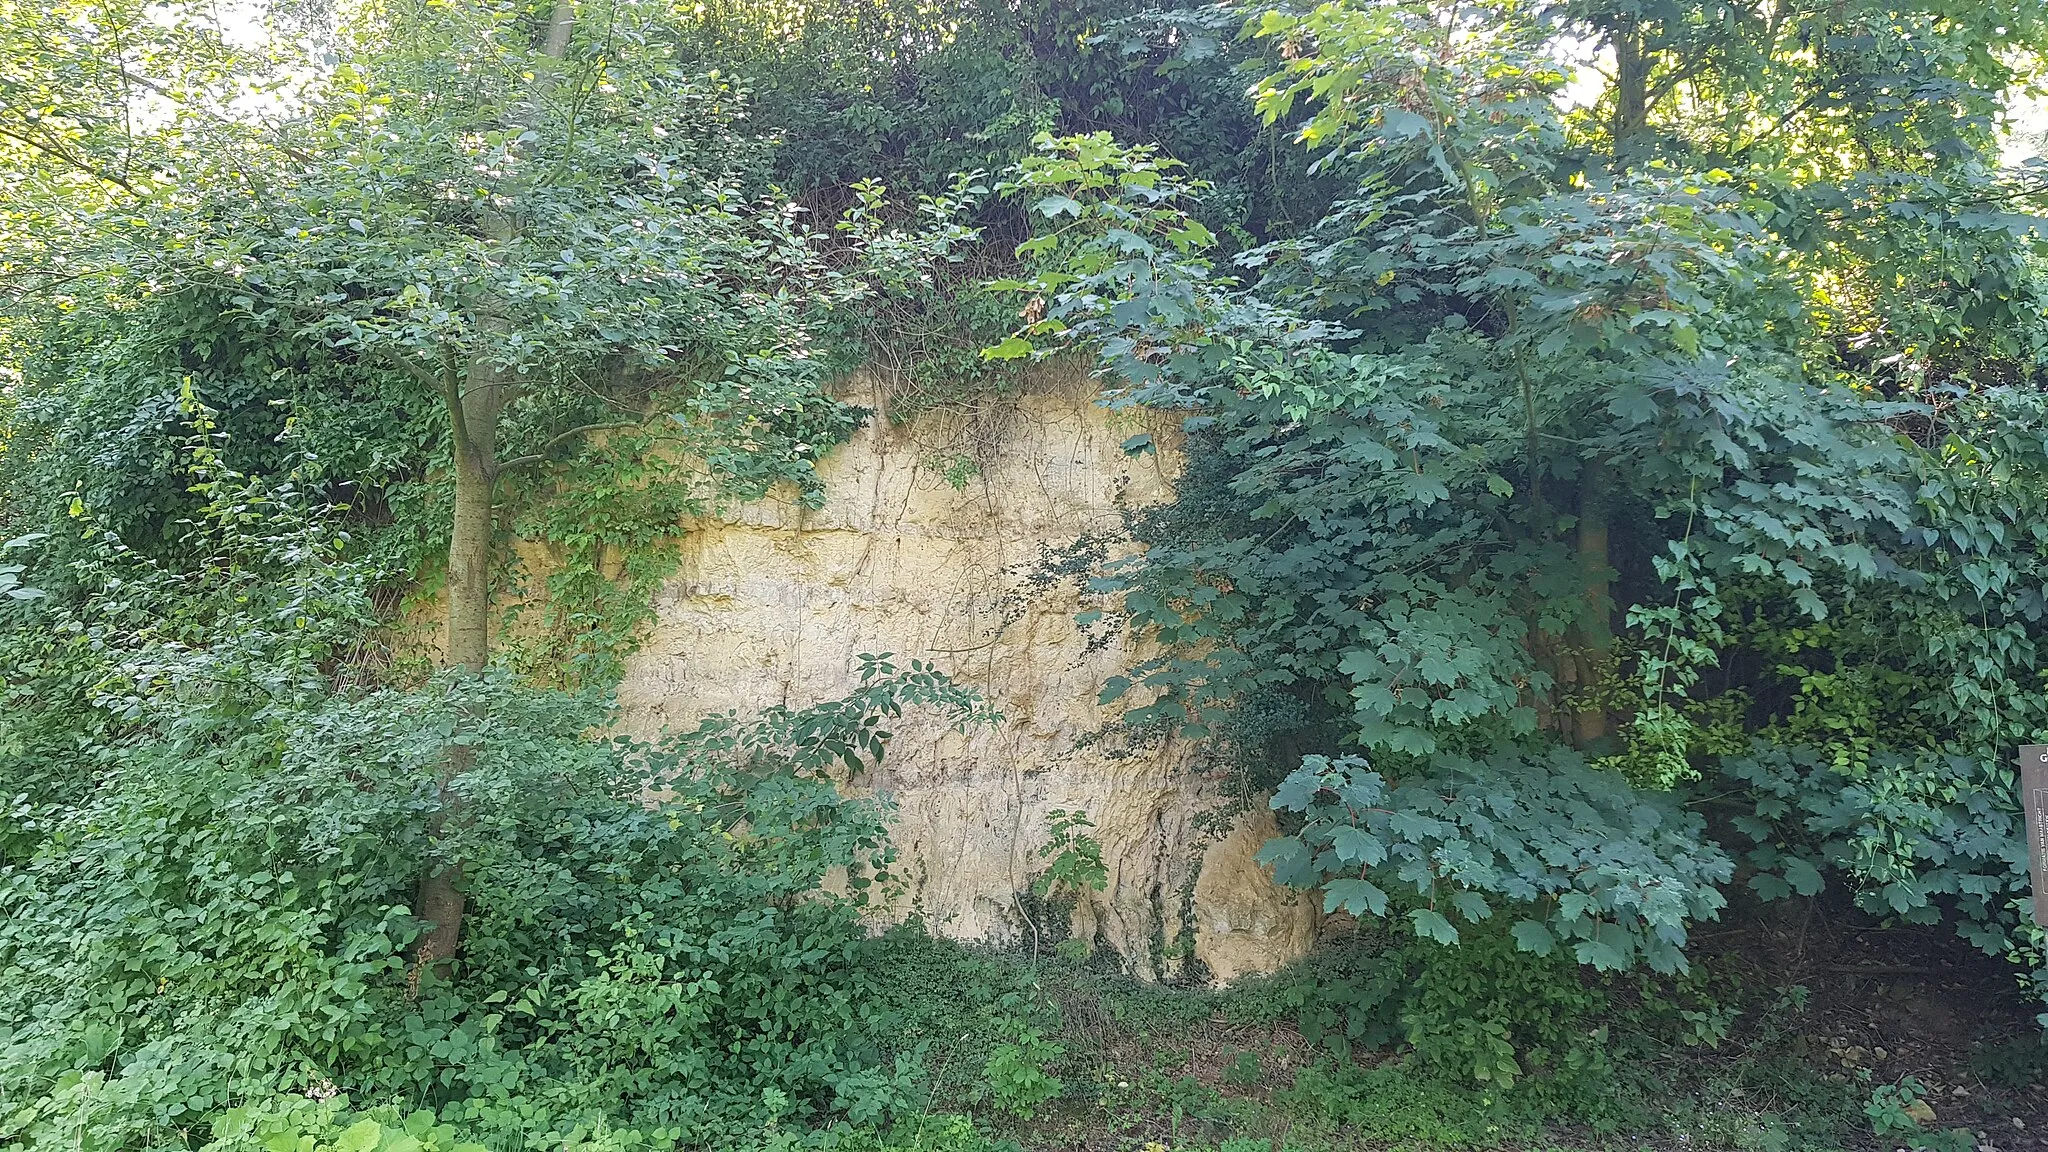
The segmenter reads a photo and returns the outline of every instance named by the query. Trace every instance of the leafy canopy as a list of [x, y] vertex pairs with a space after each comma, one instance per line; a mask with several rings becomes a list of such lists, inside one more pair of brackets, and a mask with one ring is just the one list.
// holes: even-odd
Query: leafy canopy
[[[1096, 621], [1157, 637], [1164, 651], [1106, 689], [1136, 726], [1168, 725], [1227, 744], [1302, 822], [1266, 853], [1296, 883], [1321, 883], [1329, 909], [1407, 916], [1419, 934], [1448, 942], [1502, 898], [1531, 909], [1517, 943], [1544, 952], [1563, 938], [1586, 963], [1682, 965], [1683, 923], [1717, 910], [1731, 861], [1660, 793], [1724, 773], [1754, 804], [1750, 884], [1764, 895], [1817, 891], [1829, 866], [1875, 911], [1929, 922], [1950, 913], [1970, 940], [2038, 967], [2038, 937], [2021, 917], [2024, 874], [2009, 752], [2041, 732], [2042, 524], [2038, 382], [2043, 346], [2039, 175], [1996, 169], [1996, 108], [2039, 44], [2039, 20], [1881, 4], [1792, 7], [1765, 22], [1737, 6], [1589, 5], [1543, 14], [1517, 5], [1331, 4], [1253, 14], [1245, 29], [1278, 57], [1250, 98], [1348, 188], [1300, 230], [1221, 259], [1195, 208], [1207, 185], [1171, 159], [1100, 136], [1044, 140], [1007, 185], [1045, 224], [1019, 251], [1031, 270], [998, 286], [1031, 297], [1026, 326], [987, 353], [1000, 359], [1084, 347], [1116, 385], [1111, 401], [1184, 411], [1191, 455], [1177, 504], [1132, 515], [1138, 555], [1095, 553]], [[1624, 72], [1587, 108], [1563, 101], [1566, 36], [1595, 37]]]

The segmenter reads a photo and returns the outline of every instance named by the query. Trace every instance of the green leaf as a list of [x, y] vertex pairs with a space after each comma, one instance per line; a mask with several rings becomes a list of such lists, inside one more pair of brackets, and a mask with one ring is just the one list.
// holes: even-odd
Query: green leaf
[[993, 346], [982, 349], [981, 356], [987, 360], [1008, 360], [1030, 356], [1035, 350], [1033, 344], [1020, 336], [1013, 335]]
[[1452, 895], [1451, 902], [1461, 916], [1472, 921], [1481, 921], [1491, 918], [1492, 908], [1482, 896], [1473, 891], [1459, 891]]
[[1410, 139], [1430, 136], [1433, 130], [1429, 121], [1422, 116], [1397, 106], [1387, 106], [1380, 110], [1382, 131], [1391, 139]]
[[1618, 971], [1627, 967], [1627, 956], [1608, 941], [1593, 939], [1578, 941], [1574, 946], [1574, 954], [1579, 961], [1603, 972]]
[[333, 1146], [334, 1152], [370, 1152], [377, 1147], [382, 1138], [382, 1128], [376, 1120], [364, 1119], [348, 1127], [335, 1140]]
[[1439, 913], [1429, 909], [1414, 909], [1408, 914], [1417, 937], [1430, 939], [1444, 945], [1456, 945], [1460, 938], [1457, 928]]
[[1062, 215], [1068, 215], [1079, 218], [1083, 211], [1083, 206], [1079, 201], [1064, 195], [1052, 195], [1041, 198], [1033, 204], [1034, 210], [1048, 217], [1056, 217]]
[[1331, 848], [1346, 866], [1376, 866], [1386, 859], [1386, 848], [1380, 839], [1361, 828], [1351, 825], [1339, 825], [1331, 833]]
[[1819, 894], [1825, 886], [1823, 875], [1813, 864], [1804, 858], [1788, 856], [1784, 861], [1783, 872], [1785, 880], [1791, 890], [1801, 896], [1811, 897]]
[[1556, 941], [1549, 928], [1539, 921], [1524, 919], [1516, 922], [1510, 930], [1519, 950], [1545, 956], [1549, 955], [1556, 949]]
[[1325, 894], [1323, 910], [1326, 914], [1342, 910], [1354, 916], [1384, 915], [1389, 899], [1383, 890], [1366, 880], [1354, 878], [1342, 878], [1328, 881], [1324, 884]]

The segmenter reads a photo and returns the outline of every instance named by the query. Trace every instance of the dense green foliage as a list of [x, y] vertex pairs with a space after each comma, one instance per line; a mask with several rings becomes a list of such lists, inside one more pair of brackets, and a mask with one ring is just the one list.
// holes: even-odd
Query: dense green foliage
[[[0, 1089], [20, 1105], [4, 1121], [8, 1140], [118, 1148], [204, 1127], [219, 1110], [286, 1091], [410, 1102], [495, 1143], [611, 1124], [620, 1143], [709, 1141], [834, 1109], [873, 1119], [907, 1103], [915, 1082], [892, 1058], [888, 1020], [873, 1013], [859, 895], [887, 873], [878, 812], [842, 801], [827, 771], [878, 759], [888, 738], [876, 721], [918, 703], [975, 723], [980, 706], [933, 671], [869, 660], [856, 695], [803, 711], [715, 719], [683, 737], [654, 744], [602, 737], [602, 701], [523, 687], [498, 675], [335, 695], [320, 669], [349, 638], [337, 622], [368, 619], [364, 574], [336, 558], [325, 525], [237, 475], [202, 470], [212, 500], [195, 530], [212, 548], [206, 567], [180, 576], [115, 544], [76, 574], [99, 593], [77, 610], [52, 605], [42, 645], [16, 632], [9, 662], [33, 678], [10, 712], [15, 794], [6, 819]], [[420, 924], [406, 909], [426, 857], [466, 861], [466, 961], [451, 984], [406, 958]], [[96, 788], [33, 773], [32, 746], [81, 729], [77, 708], [95, 717]], [[470, 752], [471, 766], [457, 781], [460, 818], [428, 831], [450, 734]], [[828, 870], [851, 868], [851, 898], [817, 896]]]
[[[2022, 0], [1357, 0], [1288, 4], [476, 0], [274, 4], [235, 29], [211, 3], [0, 0], [0, 890], [0, 1149], [819, 1148], [987, 1152], [998, 1133], [1155, 1147], [1532, 1146], [1547, 1125], [1638, 1126], [1726, 1044], [1730, 1098], [1771, 1080], [1769, 1113], [1710, 1138], [1738, 1148], [1816, 1147], [1831, 1124], [1938, 1148], [1921, 1079], [1839, 1084], [1766, 1068], [1806, 989], [1734, 989], [1723, 957], [1701, 964], [1697, 922], [1794, 898], [1881, 926], [1937, 926], [2048, 999], [2048, 940], [2030, 922], [2012, 750], [2048, 737], [2048, 230], [2048, 168], [2006, 165], [2006, 108], [2040, 74], [2048, 17]], [[1091, 598], [1079, 624], [1146, 655], [1101, 688], [1123, 738], [1185, 738], [1281, 820], [1260, 859], [1356, 931], [1285, 974], [1219, 995], [1128, 986], [1086, 939], [997, 958], [863, 920], [891, 881], [884, 806], [845, 798], [910, 707], [963, 726], [1003, 721], [937, 668], [863, 656], [851, 695], [642, 740], [622, 735], [608, 698], [692, 527], [743, 500], [822, 501], [817, 462], [872, 418], [915, 429], [924, 464], [959, 487], [995, 448], [1034, 358], [1093, 363], [1108, 405], [1174, 414], [1179, 478], [1175, 497], [1046, 561]], [[1058, 809], [1017, 900], [1043, 910], [1098, 898], [1114, 869], [1086, 813]], [[2043, 1066], [2032, 1032], [1987, 1057], [2020, 1092]], [[840, 401], [852, 371], [876, 383], [877, 412]]]
[[[1698, 823], [1675, 825], [1646, 792], [1731, 783], [1750, 808], [1732, 823], [1758, 893], [1816, 892], [1832, 870], [1872, 912], [1956, 925], [1973, 943], [2041, 975], [2041, 936], [2024, 915], [2025, 868], [2012, 755], [2040, 731], [2043, 545], [2038, 381], [2044, 342], [2036, 177], [1991, 168], [1990, 98], [2011, 79], [2006, 63], [1969, 50], [1985, 29], [1928, 12], [1931, 42], [1866, 43], [1823, 64], [1875, 69], [1905, 53], [1950, 86], [1902, 108], [1878, 75], [1838, 96], [1834, 119], [1809, 124], [1810, 94], [1783, 108], [1780, 139], [1738, 146], [1711, 119], [1658, 125], [1649, 105], [1615, 106], [1608, 122], [1560, 110], [1552, 23], [1512, 6], [1326, 5], [1302, 15], [1268, 11], [1249, 30], [1284, 49], [1253, 99], [1355, 185], [1301, 232], [1236, 254], [1227, 275], [1193, 204], [1205, 186], [1174, 160], [1100, 136], [1045, 140], [1008, 188], [1049, 221], [1029, 274], [1004, 285], [1042, 301], [1042, 315], [990, 355], [1029, 356], [1048, 340], [1093, 348], [1124, 402], [1187, 410], [1193, 462], [1179, 504], [1134, 518], [1139, 555], [1097, 567], [1108, 613], [1170, 647], [1106, 694], [1149, 688], [1131, 719], [1234, 740], [1252, 763], [1283, 748], [1317, 752], [1288, 774], [1274, 805], [1307, 814], [1305, 829], [1268, 850], [1290, 876], [1322, 875], [1329, 908], [1384, 915], [1395, 887], [1418, 933], [1449, 942], [1498, 895], [1543, 909], [1519, 938], [1540, 953], [1562, 935], [1589, 964], [1681, 966], [1685, 921], [1714, 913], [1729, 865]], [[1760, 100], [1748, 69], [1798, 74], [1796, 61], [1752, 57], [1739, 21], [1728, 54], [1692, 62]], [[1864, 152], [1855, 167], [1831, 167], [1826, 148], [1845, 119]], [[1878, 9], [1802, 17], [1847, 20], [1865, 38], [1903, 14]], [[1677, 16], [1663, 15], [1656, 34], [1615, 37], [1617, 51], [1658, 53]], [[2000, 34], [2039, 30], [2020, 12]]]

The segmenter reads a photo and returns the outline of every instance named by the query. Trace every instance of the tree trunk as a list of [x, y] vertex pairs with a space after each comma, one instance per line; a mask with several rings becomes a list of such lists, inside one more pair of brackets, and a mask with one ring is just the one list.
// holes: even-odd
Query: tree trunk
[[[501, 371], [477, 363], [463, 382], [448, 396], [454, 456], [454, 502], [447, 570], [447, 643], [445, 666], [480, 674], [489, 659], [490, 574], [494, 516], [497, 423], [504, 406], [506, 384]], [[490, 328], [491, 318], [479, 318], [478, 328]]]
[[1635, 138], [1647, 129], [1649, 121], [1649, 82], [1653, 55], [1647, 51], [1642, 31], [1633, 17], [1622, 18], [1610, 36], [1616, 59], [1615, 108], [1611, 127], [1614, 151], [1618, 162], [1630, 151]]
[[[1579, 559], [1585, 604], [1580, 627], [1580, 670], [1577, 678], [1581, 690], [1597, 693], [1609, 670], [1613, 640], [1610, 549], [1609, 545], [1610, 507], [1610, 476], [1605, 462], [1589, 460], [1584, 467], [1580, 480], [1576, 548]], [[1577, 743], [1583, 746], [1606, 735], [1610, 724], [1606, 708], [1596, 701], [1575, 713], [1574, 728]]]
[[[461, 890], [462, 867], [459, 861], [450, 861], [427, 873], [420, 881], [418, 917], [429, 925], [428, 930], [415, 944], [413, 975], [416, 981], [420, 973], [431, 971], [438, 979], [445, 980], [451, 975], [451, 963], [459, 943], [465, 898]], [[456, 757], [455, 750], [450, 751], [451, 763]]]
[[[446, 577], [447, 639], [444, 666], [478, 676], [489, 663], [490, 583], [498, 459], [496, 437], [500, 418], [518, 385], [515, 377], [491, 359], [508, 322], [493, 312], [487, 303], [475, 317], [476, 338], [465, 376], [448, 358], [439, 377], [450, 422], [454, 480], [454, 501]], [[415, 977], [424, 970], [446, 979], [458, 950], [465, 902], [461, 860], [431, 862], [419, 885], [419, 915], [430, 927], [415, 946]], [[452, 783], [473, 766], [474, 754], [469, 747], [454, 743], [445, 751], [432, 830], [436, 838], [460, 806]], [[557, 62], [565, 56], [575, 23], [572, 0], [557, 0], [541, 51]], [[517, 229], [510, 216], [488, 209], [480, 224], [490, 239], [502, 245], [517, 240]], [[532, 94], [537, 99], [546, 96], [554, 78], [544, 69], [536, 78]]]
[[480, 674], [489, 659], [489, 572], [493, 522], [491, 469], [485, 461], [458, 450], [455, 468], [454, 510], [447, 569], [448, 636], [445, 666]]
[[[510, 387], [504, 373], [481, 359], [473, 362], [467, 380], [457, 381], [452, 370], [444, 373], [454, 459], [454, 504], [447, 569], [447, 645], [444, 666], [474, 675], [482, 673], [489, 660], [490, 582], [496, 472], [496, 430]], [[465, 899], [461, 889], [463, 870], [460, 860], [442, 861], [421, 877], [418, 915], [431, 926], [416, 946], [416, 969], [429, 969], [445, 980], [459, 947]], [[473, 754], [467, 746], [451, 745], [445, 754], [432, 831], [437, 836], [460, 806], [451, 784], [472, 766]], [[481, 317], [478, 327], [489, 331], [495, 318]]]

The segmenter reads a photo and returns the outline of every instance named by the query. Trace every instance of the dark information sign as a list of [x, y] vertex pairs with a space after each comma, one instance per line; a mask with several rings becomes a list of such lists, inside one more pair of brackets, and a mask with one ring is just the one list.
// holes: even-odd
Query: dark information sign
[[2048, 928], [2048, 744], [2022, 747], [2019, 768], [2021, 797], [2025, 814], [2025, 832], [2029, 851], [2033, 898], [2034, 921], [2039, 925]]

